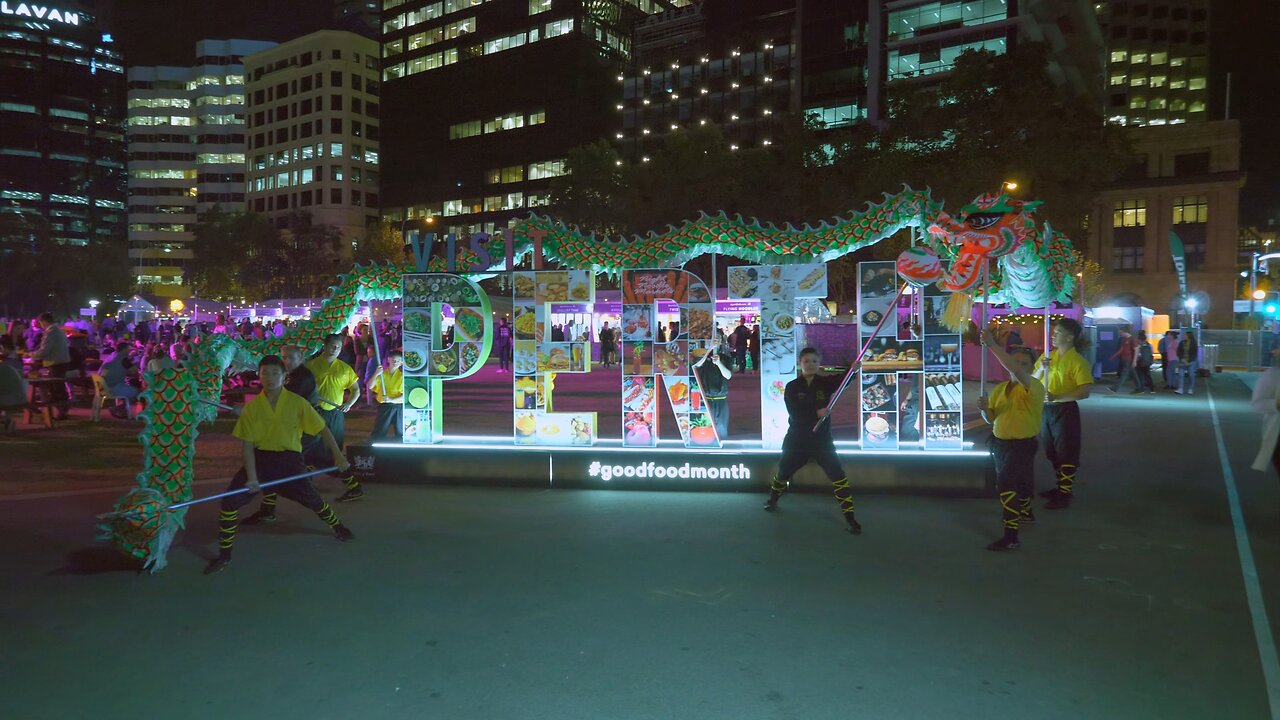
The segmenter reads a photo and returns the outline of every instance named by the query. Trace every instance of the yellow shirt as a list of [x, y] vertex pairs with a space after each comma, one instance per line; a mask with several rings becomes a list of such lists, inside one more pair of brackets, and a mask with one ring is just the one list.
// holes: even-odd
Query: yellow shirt
[[316, 435], [326, 427], [316, 410], [304, 399], [295, 393], [283, 390], [273, 408], [264, 391], [246, 405], [233, 430], [234, 438], [252, 442], [256, 450], [301, 452], [301, 437], [303, 433]]
[[1012, 380], [999, 384], [992, 392], [988, 401], [988, 416], [993, 421], [993, 433], [997, 438], [1008, 440], [1032, 438], [1038, 435], [1041, 429], [1046, 390], [1039, 380], [1032, 378], [1031, 384], [1028, 388]]
[[[1092, 372], [1088, 362], [1075, 349], [1070, 349], [1065, 352], [1058, 350], [1053, 350], [1050, 354], [1050, 367], [1048, 372], [1047, 389], [1050, 394], [1059, 395], [1073, 392], [1081, 386], [1093, 384]], [[1037, 360], [1036, 367], [1040, 368], [1042, 357]], [[1038, 369], [1037, 378], [1042, 373]]]
[[[380, 403], [385, 402], [403, 402], [404, 383], [402, 369], [398, 368], [393, 371], [387, 372], [380, 369], [370, 380], [368, 384], [376, 401]], [[385, 379], [385, 399], [383, 393], [383, 379]]]
[[318, 357], [307, 363], [307, 367], [315, 377], [318, 395], [321, 401], [321, 407], [325, 409], [331, 409], [342, 406], [344, 401], [344, 391], [348, 388], [358, 385], [358, 377], [353, 369], [343, 361], [336, 359], [331, 363], [322, 357]]

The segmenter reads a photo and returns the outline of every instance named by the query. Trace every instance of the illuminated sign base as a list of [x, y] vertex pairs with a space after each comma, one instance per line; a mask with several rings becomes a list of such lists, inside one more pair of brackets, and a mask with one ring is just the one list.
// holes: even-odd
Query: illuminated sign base
[[[426, 447], [387, 442], [349, 448], [352, 461], [365, 477], [375, 482], [500, 487], [766, 492], [777, 465], [780, 451], [762, 447], [760, 442], [729, 441], [723, 449], [689, 449], [679, 440], [665, 440], [651, 448], [624, 447], [620, 439], [602, 439], [590, 447], [512, 446], [509, 436], [445, 436], [441, 441]], [[941, 450], [888, 450], [862, 449], [856, 441], [835, 443], [854, 493], [887, 493], [942, 496], [989, 497], [995, 494], [990, 454], [967, 443], [964, 448]], [[818, 467], [812, 463], [792, 478], [793, 491], [831, 492], [831, 486]]]

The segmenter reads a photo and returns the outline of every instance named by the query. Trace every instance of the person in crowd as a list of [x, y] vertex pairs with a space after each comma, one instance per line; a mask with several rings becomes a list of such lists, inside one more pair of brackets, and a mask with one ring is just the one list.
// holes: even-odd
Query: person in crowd
[[5, 364], [11, 366], [20, 373], [24, 370], [21, 358], [18, 352], [13, 339], [10, 335], [0, 335], [0, 364]]
[[1137, 374], [1139, 389], [1134, 392], [1143, 391], [1151, 395], [1155, 392], [1154, 383], [1150, 370], [1154, 362], [1154, 353], [1145, 331], [1139, 331], [1136, 335], [1135, 370]]
[[510, 356], [512, 341], [512, 329], [509, 320], [503, 317], [495, 331], [496, 347], [495, 351], [498, 356], [499, 366], [498, 373], [505, 373], [511, 371], [510, 362]]
[[[279, 356], [269, 355], [260, 360], [258, 372], [264, 391], [246, 406], [237, 421], [232, 434], [242, 442], [243, 467], [232, 480], [227, 489], [233, 491], [244, 488], [250, 491], [229, 496], [222, 500], [219, 521], [219, 555], [205, 567], [205, 575], [222, 571], [230, 564], [238, 523], [238, 511], [259, 491], [261, 483], [304, 473], [306, 467], [301, 450], [302, 433], [319, 434], [340, 471], [348, 471], [350, 466], [339, 445], [317, 412], [302, 398], [284, 389], [285, 367]], [[275, 492], [312, 510], [333, 531], [337, 540], [344, 542], [352, 540], [354, 535], [320, 497], [308, 477], [275, 486]]]
[[1162, 372], [1165, 390], [1177, 389], [1177, 371], [1178, 367], [1177, 350], [1179, 339], [1179, 333], [1175, 330], [1167, 330], [1160, 341], [1159, 347], [1162, 363]]
[[694, 365], [695, 373], [719, 440], [723, 443], [729, 437], [729, 404], [727, 399], [732, 372], [724, 359], [728, 354], [728, 348], [722, 345], [708, 349]]
[[1088, 346], [1081, 326], [1076, 320], [1065, 318], [1054, 324], [1052, 337], [1053, 349], [1047, 356], [1041, 356], [1035, 375], [1046, 386], [1048, 403], [1043, 414], [1042, 437], [1047, 458], [1056, 471], [1056, 487], [1041, 494], [1049, 499], [1045, 509], [1065, 509], [1070, 506], [1074, 492], [1074, 480], [1079, 467], [1082, 438], [1082, 426], [1078, 402], [1089, 397], [1093, 381], [1092, 372], [1088, 362], [1079, 352]]
[[377, 368], [369, 380], [369, 387], [377, 404], [377, 412], [371, 437], [375, 439], [385, 437], [400, 437], [403, 420], [404, 384], [402, 367], [403, 363], [403, 353], [399, 350], [393, 350], [388, 354], [385, 366]]
[[13, 415], [24, 410], [28, 404], [28, 386], [20, 370], [15, 368], [10, 363], [0, 363], [0, 429], [7, 433], [13, 433], [16, 429], [17, 422]]
[[608, 321], [604, 321], [599, 336], [601, 361], [604, 367], [609, 367], [614, 364], [614, 347], [617, 330], [610, 327]]
[[1110, 360], [1119, 360], [1116, 384], [1110, 387], [1111, 393], [1117, 393], [1125, 384], [1128, 379], [1132, 376], [1135, 387], [1133, 393], [1141, 392], [1141, 385], [1135, 372], [1136, 356], [1136, 344], [1129, 328], [1123, 327], [1119, 329], [1120, 342], [1118, 350], [1110, 356]]
[[746, 360], [748, 349], [750, 335], [750, 331], [746, 326], [746, 318], [743, 316], [739, 318], [738, 325], [733, 331], [730, 336], [730, 340], [734, 353], [735, 366], [734, 369], [740, 372], [745, 372], [746, 368]]
[[[140, 391], [127, 381], [130, 374], [137, 375], [137, 367], [132, 361], [127, 351], [112, 352], [99, 370], [104, 385], [112, 396], [130, 404], [136, 401]], [[111, 406], [110, 413], [118, 419], [128, 418], [128, 409], [117, 402]]]
[[751, 367], [755, 372], [759, 372], [760, 352], [760, 328], [758, 323], [752, 326], [751, 333], [748, 339], [748, 350], [751, 363]]
[[[861, 534], [862, 528], [855, 518], [854, 505], [845, 473], [834, 446], [829, 422], [817, 423], [829, 414], [828, 403], [841, 382], [841, 377], [819, 375], [820, 355], [814, 347], [807, 347], [801, 350], [798, 361], [800, 374], [786, 385], [784, 397], [789, 419], [789, 426], [784, 442], [777, 472], [772, 479], [769, 497], [764, 507], [768, 511], [774, 511], [792, 476], [811, 460], [818, 463], [834, 486], [834, 493], [851, 534]], [[855, 363], [850, 372], [856, 374], [860, 368], [860, 363]]]
[[38, 318], [32, 318], [24, 334], [24, 344], [28, 352], [34, 352], [40, 345], [43, 333]]
[[1193, 395], [1194, 391], [1196, 374], [1199, 367], [1199, 345], [1194, 330], [1189, 329], [1183, 332], [1177, 349], [1179, 380], [1177, 394]]
[[1020, 548], [1019, 531], [1021, 524], [1036, 522], [1030, 503], [1034, 492], [1034, 469], [1045, 404], [1046, 391], [1044, 385], [1033, 376], [1034, 354], [1030, 348], [1018, 347], [1008, 353], [986, 328], [982, 333], [982, 342], [1009, 374], [1011, 379], [996, 386], [988, 397], [980, 396], [977, 403], [983, 419], [992, 426], [991, 447], [1002, 514], [1003, 536], [986, 546], [991, 551], [1008, 551]]
[[[62, 328], [57, 326], [51, 313], [45, 312], [36, 318], [41, 331], [40, 345], [29, 354], [33, 360], [40, 363], [48, 373], [49, 377], [64, 380], [68, 371], [72, 367], [68, 339]], [[49, 395], [47, 401], [56, 408], [55, 419], [64, 421], [69, 415], [70, 399], [67, 393], [65, 382], [52, 382], [46, 384]]]
[[1251, 466], [1254, 471], [1266, 472], [1269, 467], [1274, 467], [1280, 474], [1280, 344], [1270, 349], [1271, 365], [1259, 377], [1254, 387], [1251, 400], [1252, 409], [1262, 416], [1262, 441], [1257, 454]]

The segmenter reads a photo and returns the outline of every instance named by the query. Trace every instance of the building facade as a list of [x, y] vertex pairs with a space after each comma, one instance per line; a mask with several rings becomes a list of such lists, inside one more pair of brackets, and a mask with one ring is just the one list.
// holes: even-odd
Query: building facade
[[1108, 41], [1107, 104], [1106, 114], [1112, 122], [1133, 126], [1176, 124], [1207, 119], [1209, 102], [1209, 41], [1210, 15], [1209, 0], [1110, 0], [1098, 4], [1100, 19]]
[[383, 57], [387, 104], [395, 110], [387, 115], [384, 215], [390, 220], [430, 217], [441, 231], [461, 232], [505, 227], [512, 219], [549, 203], [551, 179], [565, 173], [564, 160], [570, 148], [607, 137], [614, 126], [615, 103], [622, 97], [616, 77], [631, 54], [631, 23], [649, 13], [689, 4], [681, 0], [385, 0], [383, 14]]
[[250, 211], [267, 215], [282, 231], [299, 222], [333, 227], [341, 236], [346, 255], [378, 219], [380, 203], [381, 86], [378, 42], [350, 32], [323, 30], [279, 45], [245, 58], [248, 156], [245, 198]]
[[1131, 132], [1131, 140], [1139, 161], [1128, 178], [1100, 195], [1091, 218], [1087, 254], [1102, 264], [1110, 305], [1142, 305], [1175, 316], [1184, 306], [1170, 248], [1170, 230], [1184, 243], [1189, 294], [1197, 298], [1207, 326], [1230, 327], [1239, 274], [1239, 194], [1245, 180], [1240, 161], [1240, 130], [1238, 121], [1216, 121], [1138, 128]]
[[0, 11], [0, 213], [16, 213], [16, 221], [5, 224], [7, 240], [22, 241], [22, 235], [42, 234], [61, 244], [84, 246], [96, 241], [121, 240], [125, 237], [125, 75], [121, 58], [95, 17], [81, 3], [61, 2], [51, 5], [6, 4]]
[[[1104, 43], [1094, 4], [1083, 0], [897, 0], [872, 6], [871, 35], [874, 42], [883, 42], [882, 51], [872, 51], [873, 66], [869, 70], [872, 89], [891, 84], [903, 89], [914, 85], [927, 86], [954, 67], [958, 56], [968, 50], [983, 50], [1001, 54], [1020, 41], [1042, 43], [1048, 51], [1048, 72], [1068, 93], [1101, 103]], [[870, 112], [872, 119], [884, 118], [884, 107], [879, 96], [872, 95]]]
[[195, 45], [196, 64], [191, 67], [132, 67], [128, 69], [129, 255], [137, 285], [162, 296], [188, 297], [184, 274], [186, 262], [193, 257], [194, 227], [214, 206], [231, 213], [245, 209], [245, 81], [242, 57], [271, 48], [275, 43], [249, 40], [204, 40]]

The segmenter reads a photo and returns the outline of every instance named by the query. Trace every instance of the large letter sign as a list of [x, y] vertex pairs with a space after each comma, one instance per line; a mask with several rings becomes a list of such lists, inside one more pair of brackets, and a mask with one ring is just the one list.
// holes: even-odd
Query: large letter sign
[[[403, 334], [405, 407], [403, 421], [403, 439], [405, 443], [432, 443], [440, 441], [442, 430], [442, 382], [464, 378], [477, 372], [489, 356], [492, 342], [492, 321], [490, 300], [478, 284], [461, 276], [443, 273], [405, 274], [402, 279], [403, 305]], [[452, 312], [452, 342], [444, 343], [445, 318]]]
[[[659, 441], [659, 382], [664, 387], [686, 447], [719, 447], [721, 443], [703, 401], [704, 397], [690, 363], [691, 346], [714, 339], [713, 308], [710, 294], [704, 282], [692, 273], [677, 268], [622, 271], [622, 304], [621, 347], [623, 422], [623, 445], [633, 447], [655, 447]], [[659, 315], [665, 304], [672, 312], [678, 308], [679, 321], [666, 328], [665, 341], [659, 341]]]
[[553, 397], [557, 375], [565, 373], [584, 373], [590, 370], [590, 341], [575, 337], [576, 329], [561, 337], [553, 337], [551, 318], [552, 304], [575, 304], [588, 311], [595, 298], [594, 276], [588, 271], [534, 271], [513, 273], [514, 367], [514, 436], [516, 444], [557, 446], [574, 445], [594, 445], [597, 435], [597, 417], [595, 412], [555, 412]]
[[798, 264], [781, 266], [736, 266], [728, 269], [729, 297], [736, 299], [759, 298], [761, 302], [760, 325], [760, 358], [762, 443], [764, 448], [780, 448], [786, 434], [789, 420], [784, 399], [785, 385], [796, 375], [796, 340], [795, 305], [797, 299], [827, 297], [827, 274], [825, 264]]

